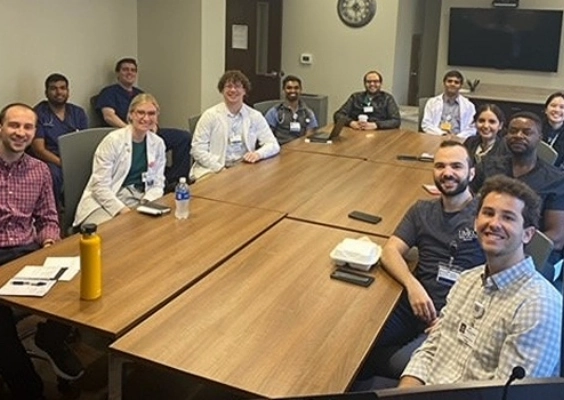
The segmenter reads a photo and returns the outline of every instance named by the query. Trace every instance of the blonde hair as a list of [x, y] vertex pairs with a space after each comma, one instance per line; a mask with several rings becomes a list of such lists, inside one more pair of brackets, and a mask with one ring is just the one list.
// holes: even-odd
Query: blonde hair
[[129, 106], [127, 117], [128, 118], [128, 122], [131, 122], [130, 114], [140, 105], [144, 103], [149, 103], [153, 104], [156, 108], [158, 113], [160, 111], [160, 107], [156, 99], [153, 95], [146, 93], [141, 93], [134, 97]]

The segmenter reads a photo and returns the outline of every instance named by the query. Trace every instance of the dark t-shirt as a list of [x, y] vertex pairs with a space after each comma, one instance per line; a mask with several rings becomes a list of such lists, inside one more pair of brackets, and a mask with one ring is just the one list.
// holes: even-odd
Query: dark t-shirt
[[[535, 167], [525, 175], [516, 178], [525, 183], [535, 191], [542, 198], [542, 214], [547, 210], [564, 210], [564, 173], [557, 168], [547, 163], [538, 158]], [[506, 176], [513, 177], [512, 156], [493, 157], [486, 159], [477, 167], [475, 179], [471, 182], [471, 187], [474, 192], [478, 192], [485, 180], [490, 177], [496, 175], [501, 174]], [[541, 218], [541, 230], [544, 229]]]
[[[396, 229], [394, 235], [401, 239], [410, 247], [417, 246], [419, 254], [419, 261], [414, 274], [424, 287], [431, 298], [438, 311], [445, 305], [446, 297], [451, 286], [437, 281], [438, 267], [439, 262], [448, 264], [452, 251], [454, 256], [453, 265], [465, 270], [485, 263], [485, 258], [474, 230], [474, 223], [478, 201], [474, 199], [458, 212], [448, 213], [443, 210], [441, 200], [419, 201], [410, 208]], [[456, 251], [450, 250], [455, 243]]]
[[[142, 90], [134, 86], [131, 91], [128, 91], [118, 84], [113, 84], [101, 90], [96, 103], [96, 109], [99, 113], [104, 108], [112, 108], [120, 119], [126, 123], [128, 123], [127, 116], [129, 106], [134, 97], [143, 92]], [[104, 122], [106, 126], [110, 126], [108, 124]]]

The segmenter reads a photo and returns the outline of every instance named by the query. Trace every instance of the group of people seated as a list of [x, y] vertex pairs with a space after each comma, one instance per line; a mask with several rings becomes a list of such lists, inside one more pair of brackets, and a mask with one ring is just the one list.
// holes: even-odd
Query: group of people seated
[[[524, 366], [529, 377], [555, 376], [559, 366], [562, 298], [551, 283], [558, 275], [554, 267], [562, 258], [564, 243], [564, 175], [562, 171], [564, 144], [564, 93], [556, 93], [548, 98], [544, 117], [524, 112], [513, 115], [508, 121], [496, 105], [484, 105], [476, 111], [472, 103], [459, 94], [464, 79], [458, 71], [449, 71], [444, 77], [444, 93], [428, 100], [421, 125], [426, 133], [446, 136], [434, 158], [433, 178], [441, 194], [440, 199], [418, 202], [410, 208], [383, 250], [382, 265], [406, 290], [384, 328], [353, 389], [371, 388], [401, 379], [401, 386], [475, 380], [506, 379], [515, 365]], [[283, 79], [284, 100], [263, 114], [243, 103], [252, 85], [241, 71], [225, 71], [217, 86], [224, 100], [202, 113], [194, 132], [158, 128], [160, 108], [156, 98], [135, 87], [138, 63], [129, 57], [116, 64], [117, 83], [102, 90], [95, 102], [105, 124], [117, 127], [101, 141], [94, 155], [92, 173], [75, 213], [74, 226], [89, 222], [99, 224], [162, 196], [183, 175], [196, 181], [242, 162], [253, 163], [279, 154], [281, 145], [312, 132], [318, 124], [314, 113], [301, 98], [302, 81], [294, 75]], [[80, 107], [68, 103], [70, 82], [61, 74], [50, 75], [45, 82], [46, 99], [33, 108], [21, 103], [9, 104], [0, 113], [0, 265], [60, 240], [57, 206], [61, 201], [61, 162], [57, 142], [59, 136], [88, 127], [86, 115]], [[352, 94], [333, 116], [355, 131], [394, 129], [400, 126], [399, 108], [392, 95], [381, 90], [383, 78], [378, 71], [368, 71], [363, 78], [365, 90]], [[11, 308], [0, 305], [0, 374], [16, 398], [42, 399], [42, 383], [19, 341]], [[68, 327], [50, 320], [40, 325], [35, 342], [61, 375], [74, 380], [82, 374], [83, 367], [65, 343]], [[554, 250], [541, 276], [523, 249], [538, 228], [554, 241]], [[537, 158], [537, 144], [543, 139], [560, 154], [555, 166]], [[410, 271], [405, 257], [412, 246], [418, 248], [419, 259], [414, 273]], [[173, 165], [167, 169], [165, 151], [172, 150]], [[30, 146], [36, 159], [25, 152]]]

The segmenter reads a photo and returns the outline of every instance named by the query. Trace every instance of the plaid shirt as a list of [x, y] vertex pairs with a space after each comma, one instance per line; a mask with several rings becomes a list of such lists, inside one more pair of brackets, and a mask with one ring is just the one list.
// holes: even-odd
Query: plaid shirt
[[19, 246], [30, 244], [36, 242], [41, 245], [48, 239], [58, 240], [60, 236], [58, 221], [58, 216], [55, 205], [50, 173], [46, 164], [25, 154], [18, 161], [9, 164], [0, 158], [0, 248]]
[[[442, 310], [439, 325], [413, 355], [403, 374], [415, 377], [428, 384], [443, 384], [467, 381], [502, 379], [506, 381], [515, 366], [523, 366], [528, 377], [547, 377], [558, 376], [559, 370], [562, 305], [562, 297], [551, 284], [536, 271], [531, 258], [527, 258], [515, 266], [484, 279], [484, 265], [463, 273], [448, 295], [447, 304]], [[476, 339], [465, 340], [474, 334]]]

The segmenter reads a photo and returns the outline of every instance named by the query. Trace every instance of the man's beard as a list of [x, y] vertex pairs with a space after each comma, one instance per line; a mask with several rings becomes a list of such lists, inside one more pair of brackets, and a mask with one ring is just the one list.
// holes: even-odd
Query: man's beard
[[[453, 197], [458, 195], [466, 190], [469, 184], [469, 178], [468, 175], [465, 179], [459, 180], [455, 177], [443, 178], [442, 180], [434, 179], [436, 188], [445, 196], [448, 197]], [[446, 190], [442, 187], [442, 182], [448, 181], [448, 180], [457, 182], [457, 186], [454, 189]]]

